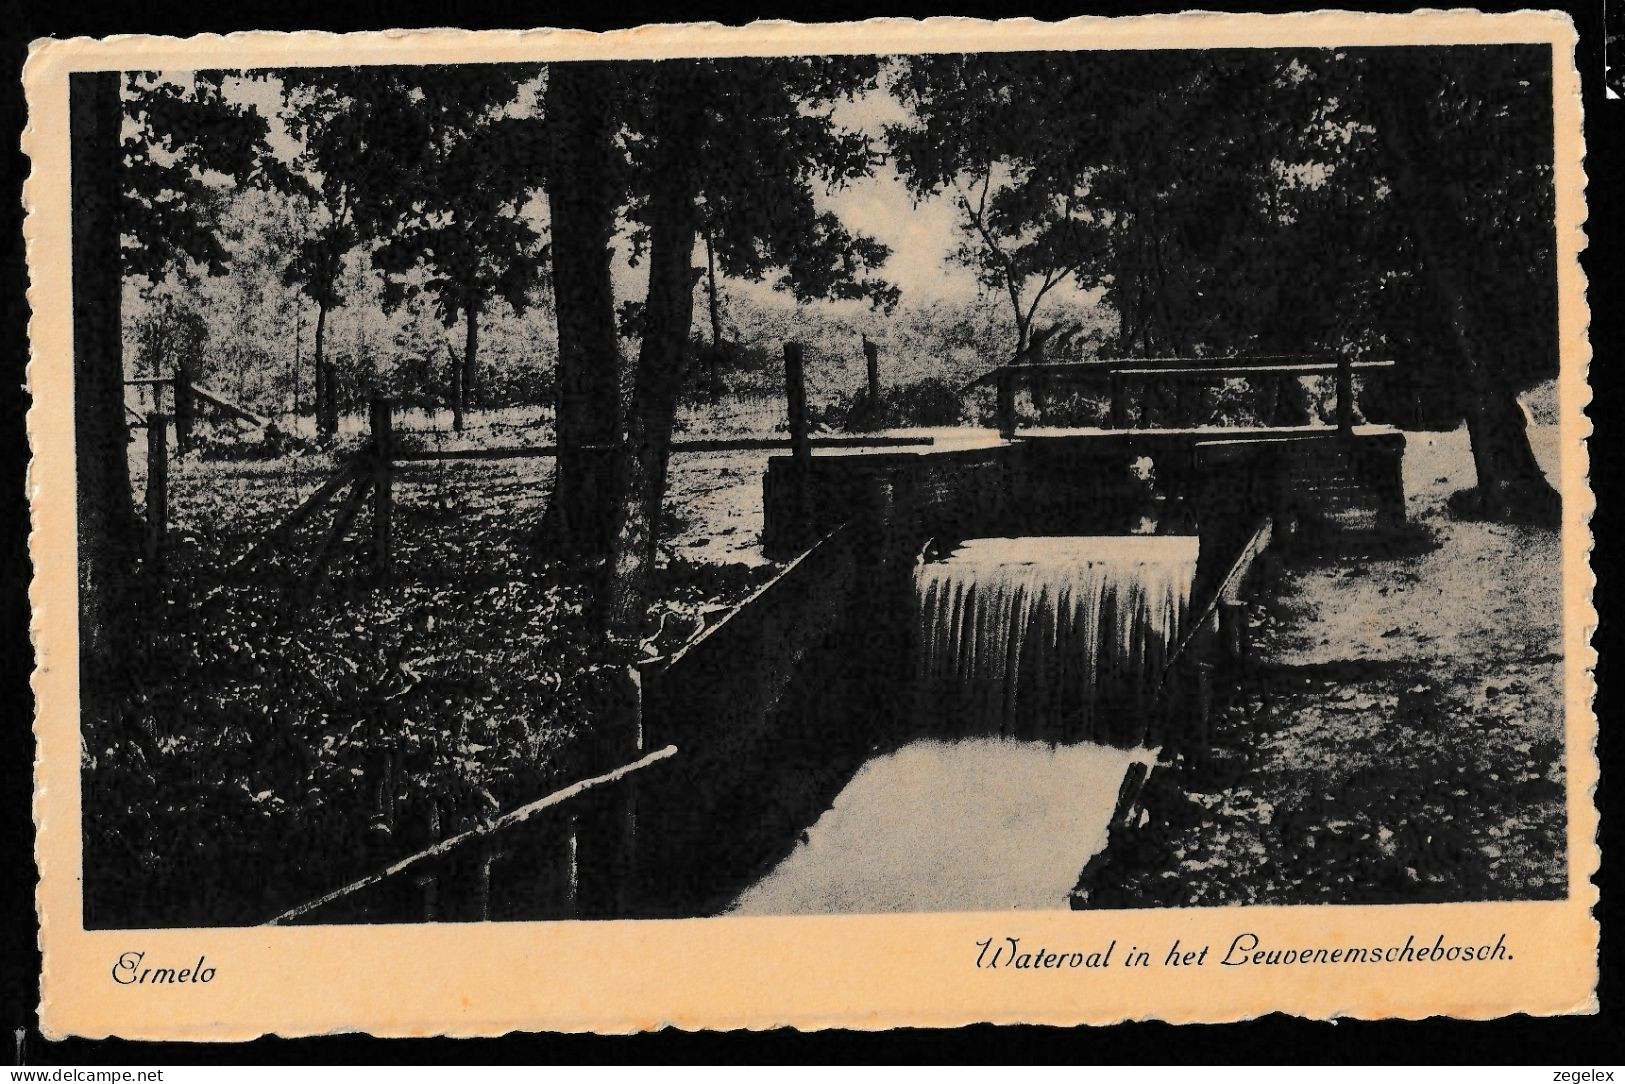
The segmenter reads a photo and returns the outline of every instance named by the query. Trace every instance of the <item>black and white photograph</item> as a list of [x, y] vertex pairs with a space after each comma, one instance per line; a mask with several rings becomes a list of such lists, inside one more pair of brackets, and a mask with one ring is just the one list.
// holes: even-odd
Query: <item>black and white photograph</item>
[[74, 72], [68, 79], [83, 921], [85, 930], [1445, 903], [1564, 900], [1570, 893], [1557, 200], [1551, 44], [982, 51]]

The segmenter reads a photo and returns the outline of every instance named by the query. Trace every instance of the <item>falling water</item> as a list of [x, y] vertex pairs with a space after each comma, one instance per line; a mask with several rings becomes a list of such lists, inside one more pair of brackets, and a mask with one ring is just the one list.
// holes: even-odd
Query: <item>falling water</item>
[[1184, 536], [973, 538], [942, 560], [922, 563], [916, 573], [918, 687], [922, 712], [936, 724], [963, 731], [1059, 741], [1097, 741], [1128, 748], [1146, 743], [1153, 694], [1185, 621], [1197, 557], [1197, 538]]

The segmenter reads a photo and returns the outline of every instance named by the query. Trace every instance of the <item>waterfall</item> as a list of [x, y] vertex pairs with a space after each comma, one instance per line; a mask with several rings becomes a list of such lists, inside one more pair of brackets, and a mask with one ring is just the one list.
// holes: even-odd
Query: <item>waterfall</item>
[[921, 563], [915, 574], [917, 678], [920, 710], [935, 728], [1064, 742], [1089, 740], [1125, 747], [1146, 744], [1154, 691], [1185, 623], [1197, 558], [1197, 538], [1183, 536], [989, 538], [968, 540], [945, 559]]

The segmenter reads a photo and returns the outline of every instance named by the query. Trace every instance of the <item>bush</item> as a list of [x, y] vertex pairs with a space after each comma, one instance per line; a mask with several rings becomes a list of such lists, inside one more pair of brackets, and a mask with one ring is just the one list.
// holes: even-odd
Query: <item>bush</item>
[[723, 341], [719, 347], [695, 338], [691, 346], [692, 359], [681, 396], [681, 402], [693, 406], [719, 402], [725, 398], [766, 392], [783, 395], [784, 381], [783, 356], [779, 350], [758, 344]]
[[940, 377], [924, 377], [912, 383], [892, 389], [882, 396], [884, 411], [890, 420], [888, 424], [896, 426], [939, 426], [959, 424], [965, 418], [965, 402], [958, 388]]
[[238, 462], [276, 460], [297, 452], [310, 454], [318, 450], [312, 442], [283, 428], [274, 420], [257, 433], [231, 423], [220, 424], [198, 423], [193, 430], [193, 448], [199, 460], [214, 462]]
[[883, 389], [879, 408], [870, 403], [866, 392], [840, 396], [820, 407], [809, 407], [809, 414], [814, 425], [851, 432], [873, 431], [877, 429], [960, 425], [970, 420], [966, 398], [954, 384], [940, 377], [924, 377], [909, 383]]

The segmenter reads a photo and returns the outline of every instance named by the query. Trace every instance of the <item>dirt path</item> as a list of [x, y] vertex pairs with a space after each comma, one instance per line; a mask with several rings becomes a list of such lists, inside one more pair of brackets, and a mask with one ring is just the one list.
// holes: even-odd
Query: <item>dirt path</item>
[[[1155, 773], [1146, 797], [1150, 822], [1105, 876], [1090, 902], [1097, 906], [1402, 901], [1548, 897], [1565, 893], [1560, 543], [1555, 531], [1447, 519], [1443, 498], [1473, 481], [1465, 432], [1409, 435], [1406, 457], [1409, 514], [1436, 532], [1437, 548], [1407, 556], [1289, 568], [1273, 601], [1253, 614], [1261, 680], [1216, 724], [1213, 760], [1203, 767]], [[1554, 474], [1555, 434], [1537, 430], [1536, 451]]]

